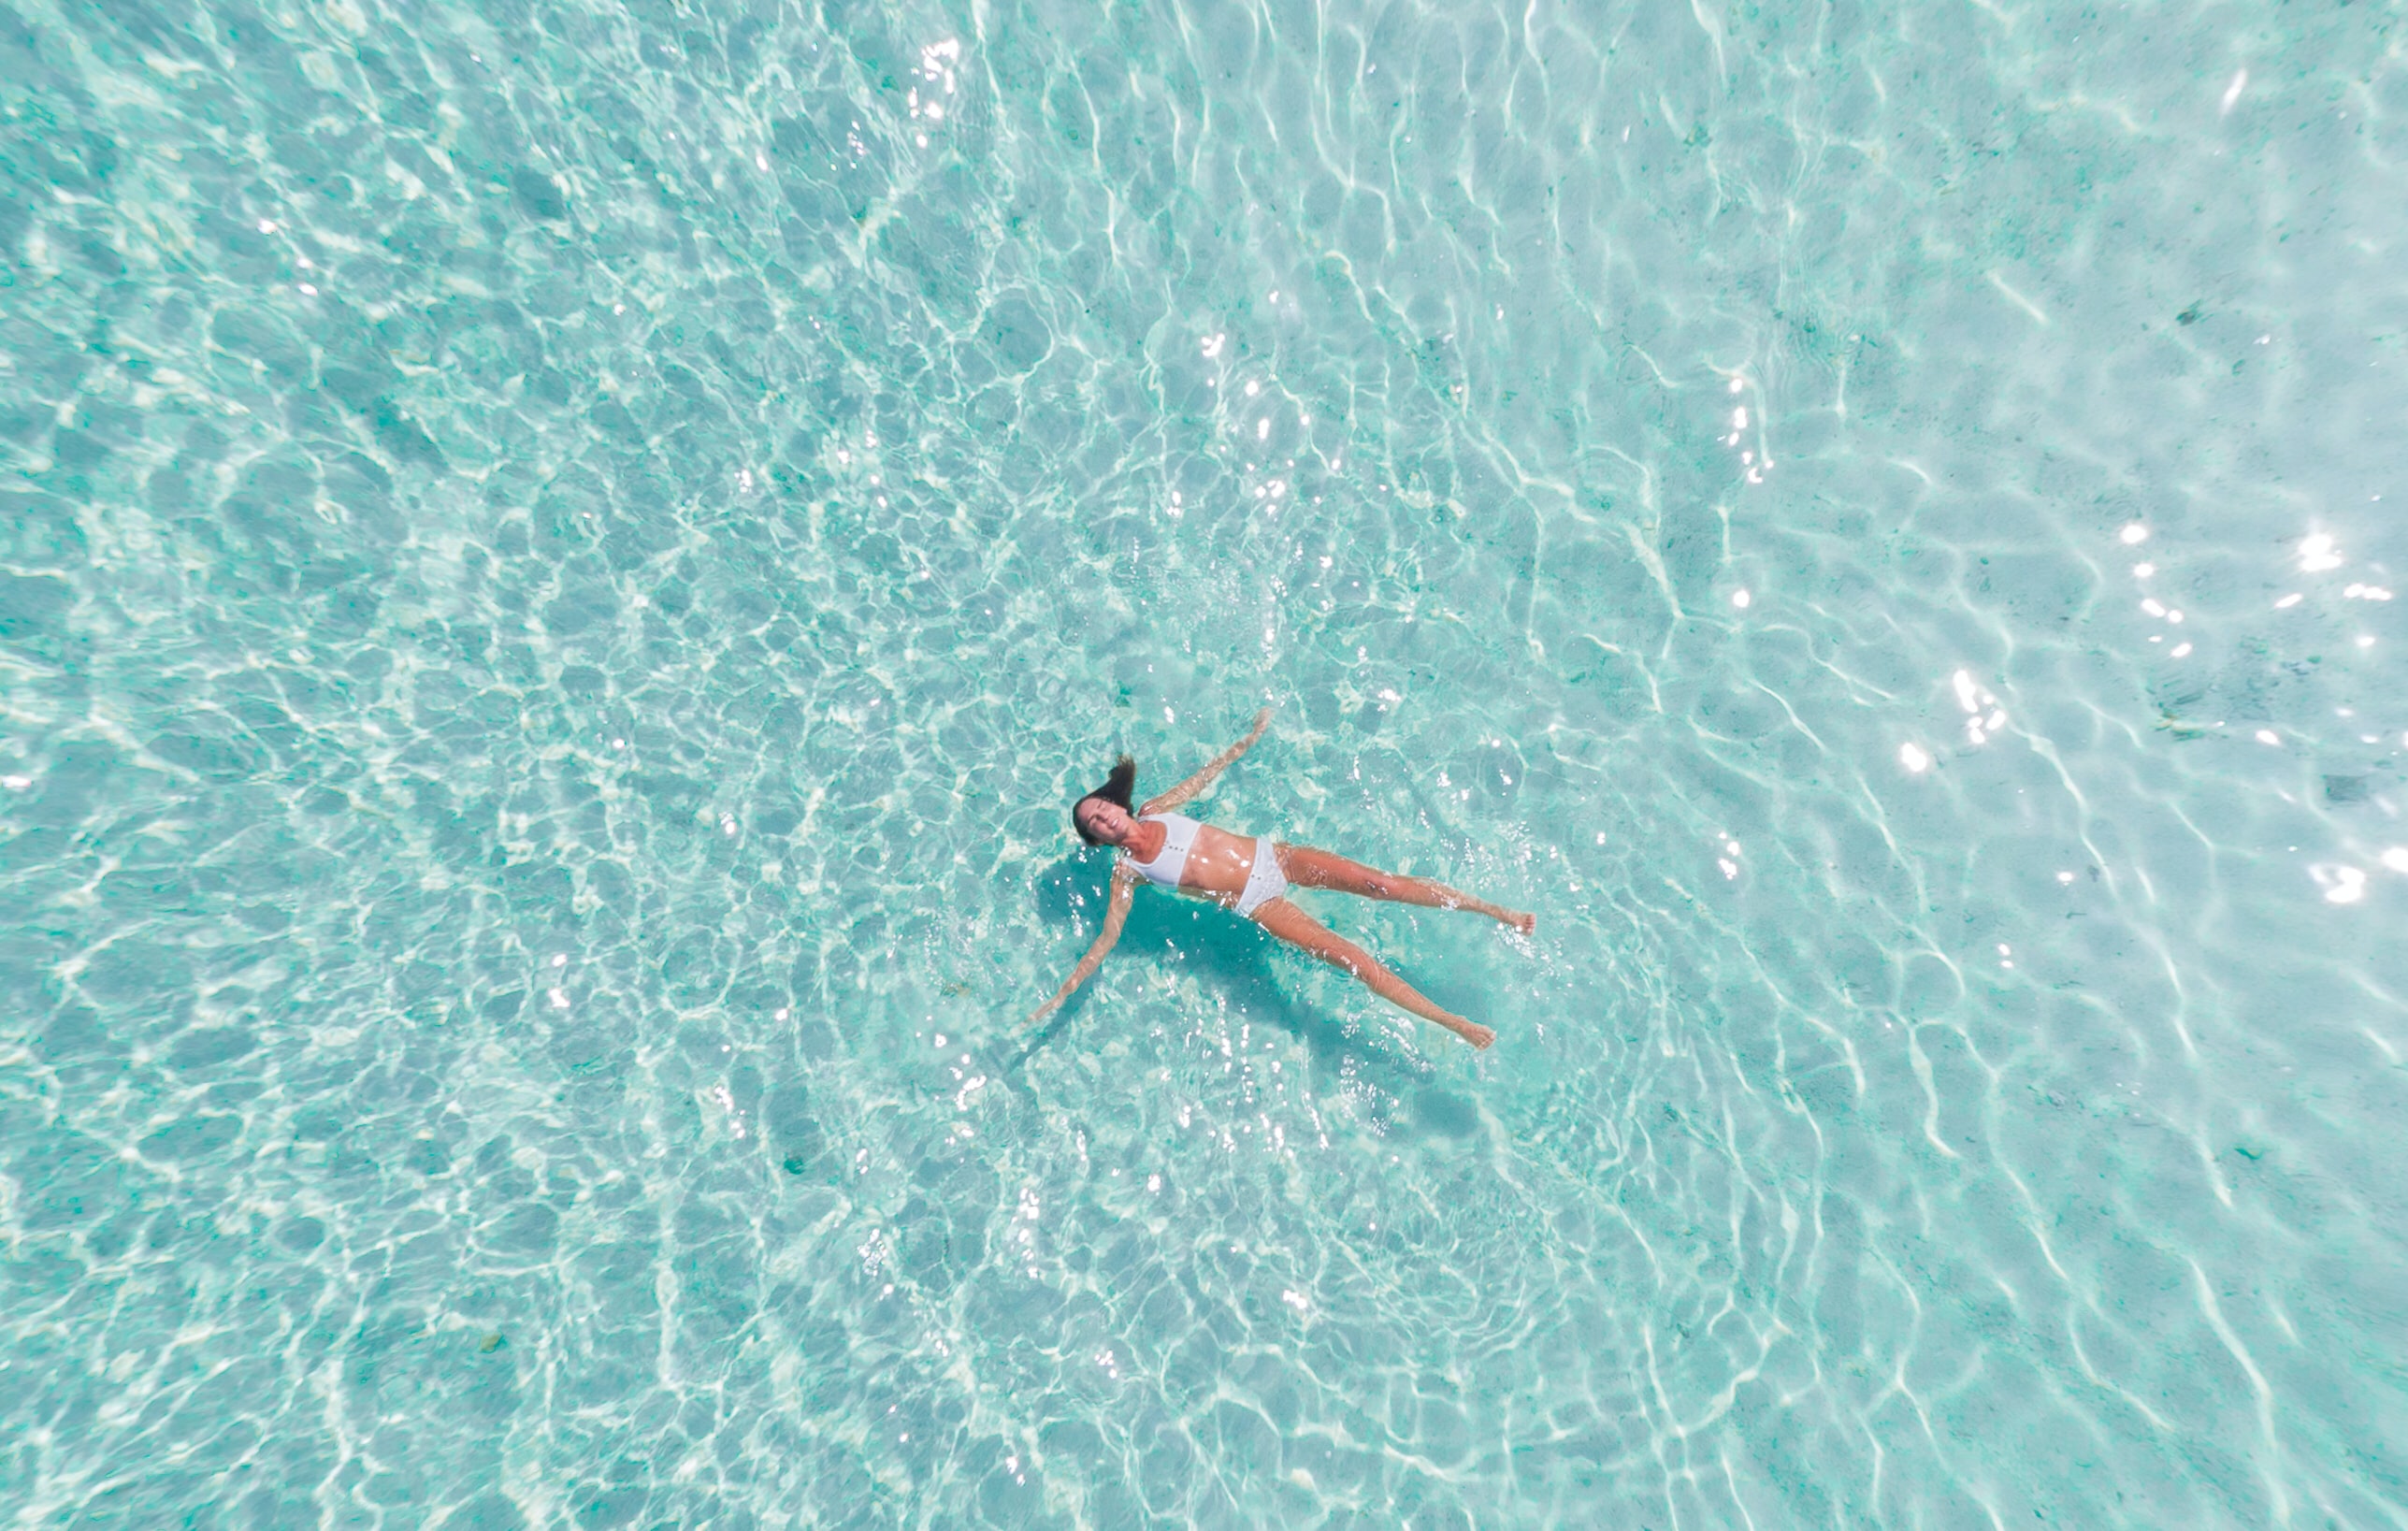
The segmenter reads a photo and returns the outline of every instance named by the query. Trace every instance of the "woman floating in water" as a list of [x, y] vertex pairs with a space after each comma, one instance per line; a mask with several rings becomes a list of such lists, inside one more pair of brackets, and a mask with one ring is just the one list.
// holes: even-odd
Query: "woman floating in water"
[[1267, 708], [1259, 714], [1250, 733], [1173, 789], [1132, 809], [1136, 762], [1123, 755], [1103, 786], [1079, 799], [1071, 809], [1074, 829], [1087, 844], [1119, 847], [1102, 932], [1058, 993], [1031, 1016], [1031, 1023], [1052, 1012], [1094, 973], [1120, 935], [1140, 880], [1220, 903], [1259, 923], [1267, 932], [1346, 971], [1397, 1006], [1445, 1027], [1480, 1049], [1492, 1045], [1494, 1032], [1440, 1008], [1361, 948], [1333, 932], [1285, 897], [1290, 888], [1328, 888], [1405, 904], [1477, 911], [1528, 934], [1536, 917], [1502, 907], [1433, 881], [1380, 872], [1323, 850], [1237, 835], [1169, 811], [1198, 796], [1264, 733], [1271, 713]]

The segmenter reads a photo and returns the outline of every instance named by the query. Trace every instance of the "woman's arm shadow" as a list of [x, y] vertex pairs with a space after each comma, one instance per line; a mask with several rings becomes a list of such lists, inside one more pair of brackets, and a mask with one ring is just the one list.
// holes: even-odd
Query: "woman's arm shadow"
[[[1278, 943], [1251, 921], [1203, 901], [1141, 888], [1104, 971], [1130, 959], [1158, 965], [1181, 964], [1193, 971], [1206, 988], [1218, 990], [1239, 1015], [1265, 1020], [1291, 1033], [1311, 1051], [1316, 1075], [1334, 1076], [1350, 1060], [1359, 1074], [1396, 1093], [1408, 1090], [1431, 1076], [1430, 1066], [1389, 1047], [1347, 1035], [1336, 1024], [1297, 1002], [1281, 985], [1270, 959]], [[1076, 925], [1091, 932], [1102, 921], [1110, 874], [1109, 863], [1074, 852], [1034, 878], [1038, 914], [1049, 925]], [[1101, 973], [1059, 1010], [1004, 1066], [1010, 1075], [1083, 1014], [1103, 976]]]

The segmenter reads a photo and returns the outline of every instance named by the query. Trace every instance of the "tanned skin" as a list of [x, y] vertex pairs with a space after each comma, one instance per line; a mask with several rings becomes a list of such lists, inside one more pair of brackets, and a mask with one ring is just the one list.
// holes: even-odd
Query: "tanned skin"
[[[1233, 834], [1209, 825], [1199, 825], [1180, 878], [1178, 892], [1233, 907], [1247, 884], [1256, 854], [1269, 848], [1292, 888], [1330, 889], [1381, 901], [1479, 913], [1528, 935], [1535, 928], [1534, 915], [1508, 909], [1435, 881], [1379, 871], [1331, 852]], [[1269, 933], [1355, 976], [1377, 994], [1406, 1011], [1443, 1026], [1479, 1049], [1491, 1046], [1494, 1032], [1441, 1008], [1358, 946], [1335, 934], [1285, 896], [1262, 903], [1251, 917]], [[1139, 822], [1146, 816], [1171, 811], [1195, 799], [1264, 734], [1272, 711], [1265, 707], [1247, 734], [1178, 786], [1146, 802], [1134, 816], [1111, 802], [1087, 801], [1078, 807], [1082, 827], [1098, 840], [1148, 864], [1161, 854], [1168, 831], [1162, 825]], [[1141, 877], [1124, 859], [1115, 864], [1103, 930], [1058, 993], [1031, 1014], [1031, 1024], [1050, 1015], [1093, 975], [1120, 936]]]

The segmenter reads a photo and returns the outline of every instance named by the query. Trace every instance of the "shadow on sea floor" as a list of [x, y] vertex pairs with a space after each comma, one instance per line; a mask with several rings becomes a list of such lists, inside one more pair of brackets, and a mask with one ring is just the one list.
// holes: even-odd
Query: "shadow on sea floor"
[[[1383, 1036], [1363, 1033], [1300, 1002], [1283, 983], [1271, 959], [1280, 944], [1253, 923], [1212, 903], [1141, 888], [1108, 964], [1135, 961], [1183, 966], [1241, 1015], [1279, 1027], [1296, 1038], [1310, 1054], [1317, 1088], [1329, 1089], [1342, 1076], [1372, 1086], [1399, 1105], [1409, 1105], [1412, 1122], [1440, 1136], [1464, 1136], [1476, 1127], [1477, 1109], [1469, 1100], [1435, 1086], [1434, 1065], [1401, 1051]], [[1036, 876], [1037, 910], [1048, 924], [1076, 926], [1089, 941], [1102, 923], [1111, 868], [1105, 859], [1073, 853]], [[1099, 992], [1100, 973], [1057, 1012], [1003, 1066], [1006, 1076], [1016, 1076], [1028, 1059], [1075, 1025]]]

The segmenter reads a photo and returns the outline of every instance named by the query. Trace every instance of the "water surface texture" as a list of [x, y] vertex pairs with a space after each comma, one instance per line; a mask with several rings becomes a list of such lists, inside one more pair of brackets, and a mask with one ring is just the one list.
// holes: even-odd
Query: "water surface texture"
[[[2408, 1518], [2408, 1205], [2398, 1135], [2408, 1104], [2408, 43], [2399, 5], [1298, 5], [8, 2], [0, 38], [0, 1524], [11, 1527], [1550, 1526], [2397, 1526]], [[1478, 1055], [1209, 908], [1145, 893], [1120, 953], [1057, 1024], [1022, 1026], [1093, 933], [1106, 869], [1063, 816], [1122, 746], [1166, 787], [1273, 703], [1275, 729], [1204, 810], [1537, 910], [1533, 942], [1470, 917], [1307, 901], [1502, 1038]]]

